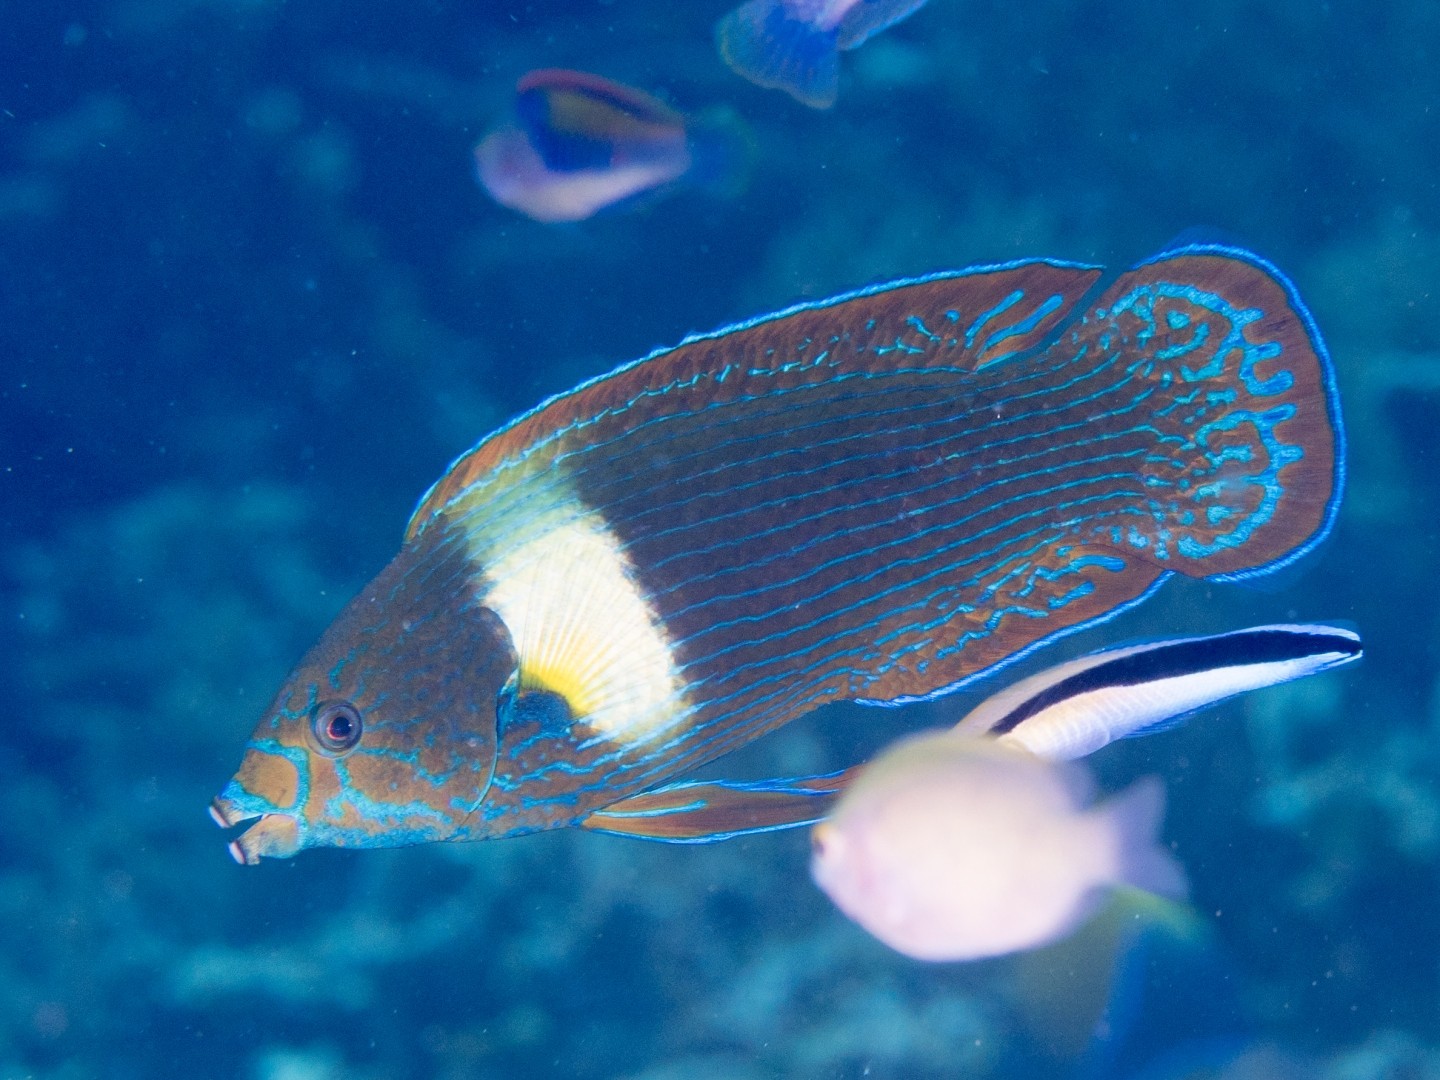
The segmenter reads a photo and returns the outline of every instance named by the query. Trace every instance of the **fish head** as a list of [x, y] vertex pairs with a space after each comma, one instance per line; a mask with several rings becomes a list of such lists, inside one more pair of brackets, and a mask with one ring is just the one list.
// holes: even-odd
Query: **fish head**
[[871, 872], [864, 821], [857, 824], [852, 813], [842, 817], [833, 815], [812, 827], [810, 871], [814, 883], [833, 900], [840, 909], [852, 918], [856, 918], [856, 910], [866, 905], [866, 898], [885, 886], [885, 881], [875, 881]]
[[493, 776], [497, 749], [497, 700], [517, 665], [511, 638], [500, 618], [475, 600], [465, 567], [447, 567], [445, 560], [406, 549], [344, 610], [289, 677], [251, 735], [238, 771], [211, 806], [211, 816], [224, 828], [250, 824], [229, 846], [241, 864], [255, 864], [263, 857], [287, 857], [306, 847], [383, 847], [468, 837], [467, 818], [483, 799]]

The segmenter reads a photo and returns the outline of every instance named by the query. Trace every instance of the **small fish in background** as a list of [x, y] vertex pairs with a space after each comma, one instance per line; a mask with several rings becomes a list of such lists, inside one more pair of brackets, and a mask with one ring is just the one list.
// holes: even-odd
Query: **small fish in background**
[[762, 87], [783, 90], [808, 106], [820, 109], [831, 107], [837, 99], [839, 52], [856, 48], [871, 36], [896, 23], [922, 7], [926, 0], [749, 0], [722, 18], [716, 28], [717, 44], [723, 60], [737, 73]]
[[749, 155], [747, 138], [737, 119], [723, 109], [691, 119], [647, 93], [591, 74], [557, 68], [529, 72], [516, 84], [515, 124], [493, 131], [474, 149], [478, 178], [488, 193], [499, 203], [544, 223], [580, 221], [608, 207], [683, 181], [728, 196], [740, 186]]
[[1159, 778], [1146, 777], [1107, 803], [1090, 808], [1091, 780], [1082, 765], [1047, 761], [1015, 746], [943, 732], [907, 738], [877, 758], [842, 796], [833, 814], [813, 830], [812, 874], [817, 883], [846, 914], [884, 943], [912, 958], [935, 961], [973, 960], [1034, 948], [1061, 939], [1098, 910], [1110, 887], [1124, 884], [1172, 898], [1185, 895], [1184, 871], [1156, 841], [1165, 795]]
[[1184, 895], [1184, 872], [1155, 841], [1163, 810], [1163, 790], [1157, 777], [1143, 779], [1109, 802], [1090, 810], [1092, 785], [1087, 771], [1071, 762], [1117, 739], [1164, 729], [1198, 709], [1240, 693], [1325, 671], [1360, 658], [1359, 635], [1341, 627], [1304, 624], [1267, 626], [1205, 637], [1166, 640], [1106, 650], [1055, 666], [995, 694], [969, 713], [956, 727], [903, 740], [870, 765], [834, 776], [827, 791], [843, 791], [831, 815], [813, 829], [812, 875], [840, 909], [884, 943], [919, 960], [969, 960], [1023, 950], [1058, 941], [1096, 912], [1110, 888], [1127, 885], [1172, 898]]

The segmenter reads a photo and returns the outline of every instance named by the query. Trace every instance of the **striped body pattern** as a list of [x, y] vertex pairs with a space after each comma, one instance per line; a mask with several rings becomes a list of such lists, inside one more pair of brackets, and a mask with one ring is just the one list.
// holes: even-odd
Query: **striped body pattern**
[[[1107, 281], [1101, 269], [1038, 260], [880, 287], [694, 338], [557, 397], [492, 435], [453, 465], [416, 508], [400, 556], [343, 614], [281, 692], [282, 709], [312, 713], [332, 697], [354, 704], [365, 734], [339, 757], [313, 752], [314, 723], [267, 717], [256, 734], [324, 771], [358, 753], [389, 760], [394, 789], [300, 813], [259, 791], [268, 767], [259, 741], [215, 809], [224, 823], [261, 818], [238, 842], [245, 861], [315, 843], [391, 844], [390, 826], [336, 831], [335, 814], [372, 818], [374, 800], [431, 806], [437, 838], [482, 838], [577, 823], [594, 811], [643, 793], [830, 701], [902, 702], [946, 692], [1056, 637], [1138, 603], [1171, 572], [1223, 580], [1262, 572], [1298, 557], [1328, 529], [1340, 492], [1339, 415], [1323, 347], [1291, 288], [1268, 264], [1234, 249], [1192, 248], [1162, 256]], [[478, 795], [404, 775], [404, 748], [427, 735], [453, 749], [454, 720], [439, 720], [425, 699], [464, 700], [467, 715], [481, 717], [466, 749], [446, 765], [486, 779]], [[415, 679], [401, 608], [455, 636]], [[378, 651], [366, 661], [379, 682], [368, 705], [333, 668], [339, 657]], [[486, 661], [473, 655], [493, 633]]]

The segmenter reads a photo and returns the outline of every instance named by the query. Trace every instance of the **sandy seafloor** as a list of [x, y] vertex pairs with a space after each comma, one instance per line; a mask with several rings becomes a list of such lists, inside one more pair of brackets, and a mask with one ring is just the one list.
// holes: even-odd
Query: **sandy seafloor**
[[[1437, 699], [1437, 513], [1440, 509], [1440, 8], [1429, 2], [1034, 0], [1023, 5], [941, 0], [845, 58], [839, 105], [819, 113], [737, 79], [717, 59], [710, 30], [726, 3], [119, 0], [57, 4], [16, 1], [0, 21], [0, 1078], [118, 1078], [801, 1077], [1440, 1078], [1440, 705]], [[344, 601], [393, 554], [412, 503], [453, 457], [516, 410], [653, 347], [800, 299], [932, 269], [1042, 255], [1124, 266], [1196, 227], [1260, 250], [1292, 275], [1332, 345], [1351, 438], [1351, 485], [1334, 536], [1303, 570], [1262, 589], [1172, 583], [1152, 603], [1054, 650], [1055, 658], [1114, 640], [1294, 619], [1347, 619], [1366, 635], [1362, 665], [1213, 710], [1181, 730], [1112, 747], [1093, 760], [1108, 788], [1157, 771], [1171, 792], [1166, 834], [1194, 882], [1190, 923], [1142, 927], [1114, 915], [1060, 948], [968, 966], [924, 966], [889, 952], [842, 918], [809, 881], [803, 831], [693, 849], [566, 832], [486, 844], [303, 856], [240, 869], [204, 812], [277, 684]], [[747, 191], [729, 201], [687, 191], [573, 226], [543, 227], [490, 203], [471, 177], [470, 147], [504, 111], [516, 76], [535, 66], [582, 67], [656, 91], [689, 110], [728, 103], [753, 127], [759, 156]], [[833, 710], [746, 750], [732, 771], [754, 777], [842, 766], [902, 731], [958, 716], [960, 701], [906, 710]]]

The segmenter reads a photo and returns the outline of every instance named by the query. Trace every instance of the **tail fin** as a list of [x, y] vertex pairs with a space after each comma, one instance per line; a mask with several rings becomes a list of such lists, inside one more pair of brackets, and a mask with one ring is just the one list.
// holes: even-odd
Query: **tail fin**
[[[1343, 487], [1343, 429], [1328, 355], [1309, 315], [1290, 283], [1271, 265], [1247, 251], [1215, 247], [1194, 247], [1164, 254], [1119, 277], [1098, 297], [1059, 345], [1066, 354], [1111, 357], [1143, 391], [1155, 444], [1145, 459], [1140, 478], [1147, 490], [1141, 523], [1119, 521], [1087, 530], [1092, 540], [1190, 576], [1226, 581], [1269, 572], [1299, 559], [1324, 537], [1333, 523]], [[1097, 433], [1113, 419], [1107, 410], [1093, 418]], [[1140, 401], [1132, 395], [1116, 402], [1133, 408]]]
[[821, 109], [834, 105], [838, 88], [838, 39], [836, 28], [822, 29], [810, 22], [792, 17], [781, 0], [748, 0], [720, 19], [716, 29], [717, 44], [723, 60], [738, 74], [762, 87], [784, 90], [806, 105]]
[[691, 156], [690, 181], [708, 193], [721, 198], [735, 198], [748, 186], [757, 155], [755, 139], [748, 125], [728, 106], [720, 106], [705, 111], [692, 119], [688, 126], [687, 146]]
[[1097, 809], [1114, 843], [1115, 858], [1114, 873], [1116, 883], [1174, 899], [1183, 899], [1188, 891], [1185, 872], [1177, 860], [1157, 842], [1157, 838], [1163, 818], [1165, 793], [1162, 781], [1156, 776], [1144, 777]]

